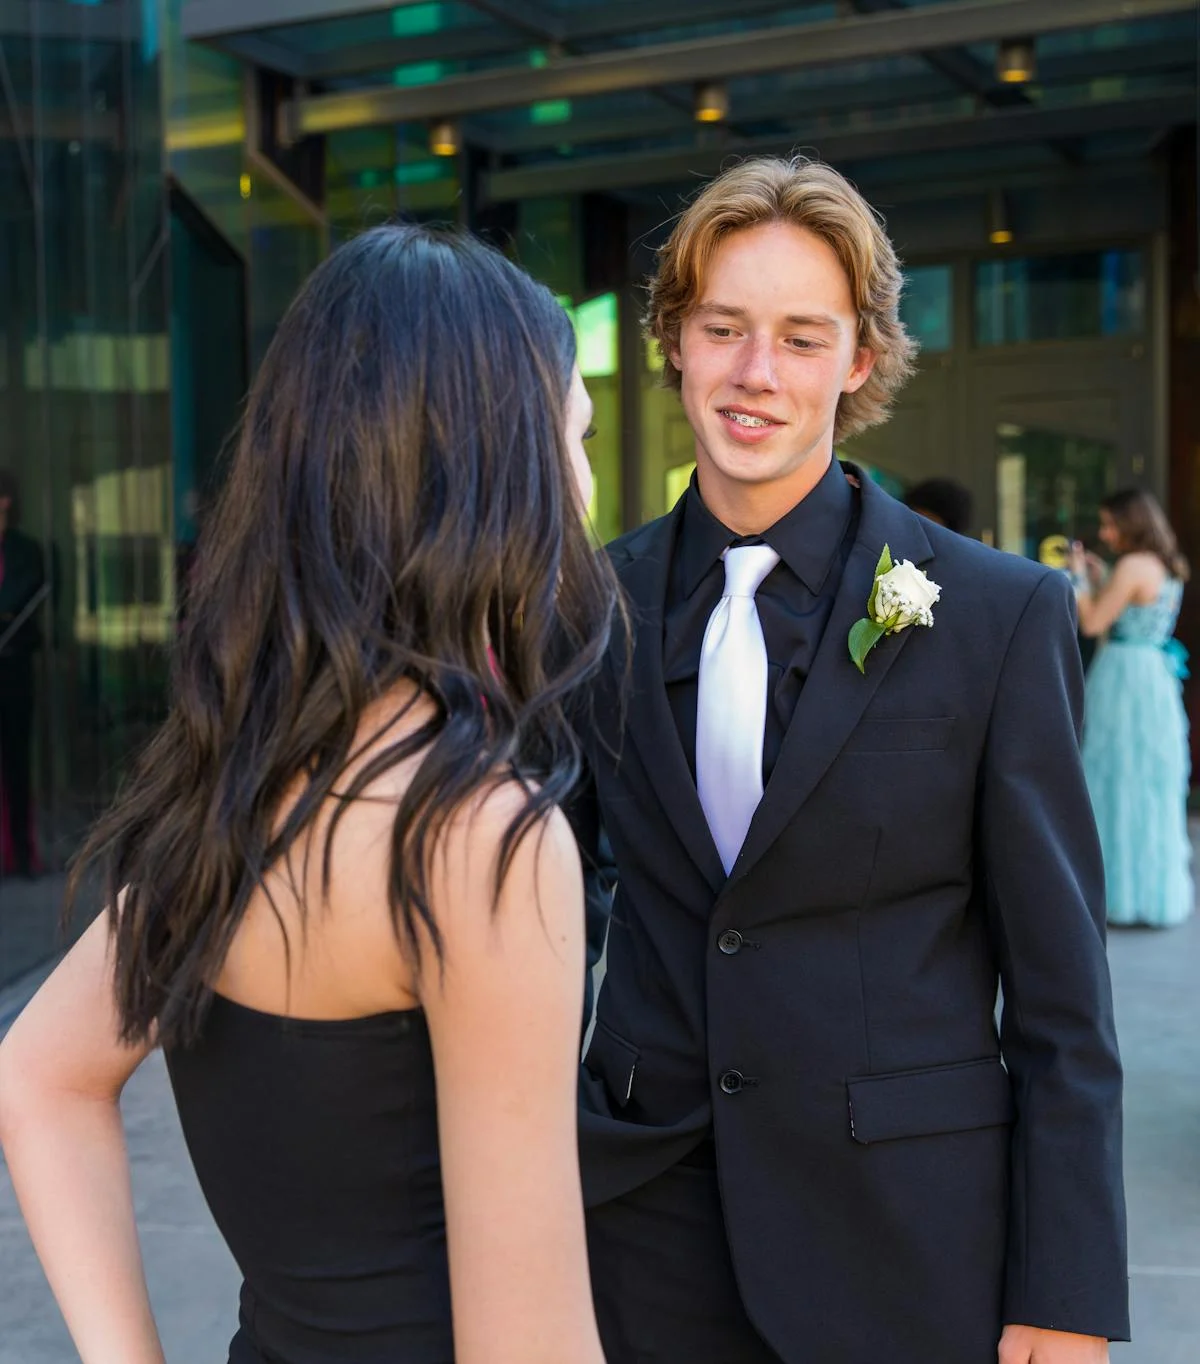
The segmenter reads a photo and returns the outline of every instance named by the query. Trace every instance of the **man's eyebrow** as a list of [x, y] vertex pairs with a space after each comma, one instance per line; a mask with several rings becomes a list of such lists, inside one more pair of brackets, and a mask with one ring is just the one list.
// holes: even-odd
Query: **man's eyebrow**
[[841, 331], [841, 325], [837, 319], [829, 315], [819, 314], [788, 315], [785, 320], [790, 324], [803, 327], [814, 327], [837, 331]]
[[737, 306], [727, 305], [712, 301], [704, 301], [697, 305], [696, 311], [700, 313], [733, 317], [745, 317], [745, 310]]
[[[825, 314], [788, 314], [783, 320], [790, 325], [804, 327], [815, 327], [829, 330], [840, 331], [841, 325], [836, 318]], [[746, 310], [735, 305], [729, 305], [714, 301], [704, 301], [695, 310], [699, 314], [737, 319], [743, 319], [747, 316]]]

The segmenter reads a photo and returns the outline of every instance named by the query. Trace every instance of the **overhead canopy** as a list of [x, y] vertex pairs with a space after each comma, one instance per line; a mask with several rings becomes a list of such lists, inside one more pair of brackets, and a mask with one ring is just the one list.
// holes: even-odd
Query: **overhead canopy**
[[[642, 196], [692, 182], [737, 152], [811, 150], [839, 164], [874, 165], [895, 180], [978, 169], [980, 157], [1012, 168], [1077, 167], [1143, 155], [1169, 128], [1196, 120], [1196, 0], [839, 0], [835, 3], [772, 4], [754, 0], [474, 0], [400, 4], [375, 0], [184, 0], [184, 35], [295, 79], [294, 93], [280, 109], [278, 136], [285, 142], [356, 129], [454, 120], [463, 143], [486, 154], [479, 198], [493, 201], [596, 190]], [[1009, 84], [997, 77], [999, 52], [1010, 40], [1027, 40], [1036, 59], [1030, 80]], [[716, 81], [729, 114], [716, 123], [696, 122], [697, 86]]]

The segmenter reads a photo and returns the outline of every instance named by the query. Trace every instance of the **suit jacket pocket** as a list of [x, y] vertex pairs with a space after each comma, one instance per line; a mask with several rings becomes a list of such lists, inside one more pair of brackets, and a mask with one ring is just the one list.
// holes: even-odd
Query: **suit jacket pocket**
[[854, 1078], [847, 1080], [851, 1133], [855, 1141], [863, 1144], [894, 1139], [976, 1129], [1006, 1124], [1013, 1120], [1013, 1102], [1009, 1077], [997, 1056], [957, 1064]]
[[602, 1080], [613, 1103], [623, 1109], [628, 1103], [632, 1093], [633, 1080], [639, 1057], [639, 1049], [627, 1041], [598, 1019], [583, 1063], [593, 1075]]
[[843, 748], [843, 753], [875, 753], [940, 751], [947, 747], [956, 722], [954, 717], [924, 719], [866, 720], [860, 721]]

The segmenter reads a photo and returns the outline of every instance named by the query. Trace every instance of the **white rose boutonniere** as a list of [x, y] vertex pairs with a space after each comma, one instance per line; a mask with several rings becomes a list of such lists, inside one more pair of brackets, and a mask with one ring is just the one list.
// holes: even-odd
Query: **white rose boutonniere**
[[932, 606], [939, 600], [941, 589], [910, 561], [904, 559], [898, 566], [893, 563], [889, 547], [885, 545], [875, 571], [873, 588], [867, 604], [867, 617], [857, 622], [850, 631], [848, 641], [851, 658], [861, 673], [865, 673], [865, 657], [885, 635], [898, 632], [912, 625], [933, 626]]

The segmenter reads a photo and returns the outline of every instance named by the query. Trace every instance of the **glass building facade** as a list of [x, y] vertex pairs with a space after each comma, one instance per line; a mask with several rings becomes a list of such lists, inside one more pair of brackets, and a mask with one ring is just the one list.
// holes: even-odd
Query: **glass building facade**
[[[5, 515], [4, 554], [8, 624], [26, 609], [31, 614], [0, 651], [0, 706], [4, 706], [0, 835], [0, 982], [52, 951], [65, 863], [95, 810], [112, 792], [125, 757], [161, 717], [176, 587], [171, 426], [168, 261], [169, 217], [160, 90], [161, 54], [151, 10], [120, 0], [93, 6], [30, 6], [27, 31], [3, 34], [4, 128], [0, 142], [0, 465], [12, 492]], [[17, 585], [14, 568], [36, 546], [36, 568]]]
[[[665, 511], [686, 488], [694, 443], [676, 396], [661, 385], [661, 360], [641, 337], [642, 282], [682, 193], [694, 190], [701, 172], [681, 162], [674, 179], [617, 184], [627, 156], [713, 156], [724, 144], [692, 129], [690, 90], [635, 89], [479, 110], [457, 155], [434, 155], [427, 120], [343, 127], [283, 146], [275, 116], [306, 83], [285, 68], [309, 71], [323, 92], [378, 96], [502, 68], [544, 74], [566, 59], [520, 27], [482, 20], [471, 6], [419, 3], [290, 24], [283, 3], [264, 34], [282, 69], [257, 68], [232, 45], [184, 41], [184, 0], [0, 0], [0, 987], [54, 952], [66, 868], [80, 838], [165, 710], [169, 657], [192, 554], [250, 378], [298, 284], [337, 242], [394, 216], [460, 222], [488, 234], [554, 291], [575, 321], [582, 367], [596, 407], [594, 527], [600, 541]], [[1184, 353], [1196, 328], [1187, 243], [1194, 245], [1194, 140], [1181, 133], [1151, 156], [1138, 129], [1083, 136], [1066, 170], [1039, 150], [946, 148], [932, 153], [903, 138], [890, 156], [871, 143], [898, 119], [971, 121], [978, 101], [950, 88], [916, 53], [879, 62], [765, 73], [729, 82], [741, 135], [759, 137], [803, 119], [795, 140], [842, 164], [883, 211], [908, 267], [903, 319], [922, 344], [921, 366], [888, 424], [855, 439], [845, 451], [893, 491], [937, 472], [961, 479], [975, 495], [977, 535], [1013, 552], [1036, 555], [1050, 537], [1090, 533], [1098, 498], [1118, 483], [1143, 482], [1190, 508], [1195, 425]], [[1144, 93], [1095, 84], [1118, 37], [1148, 73], [1177, 69], [1178, 29], [1145, 24], [1045, 40], [1044, 105]], [[552, 1], [595, 41], [606, 44], [606, 7]], [[1010, 170], [1003, 248], [988, 215]], [[651, 26], [632, 43], [675, 40]], [[828, 7], [807, 7], [790, 19], [821, 19]]]

